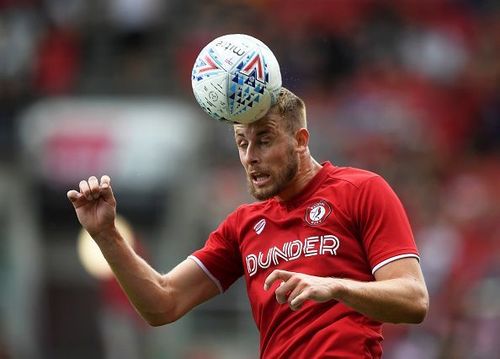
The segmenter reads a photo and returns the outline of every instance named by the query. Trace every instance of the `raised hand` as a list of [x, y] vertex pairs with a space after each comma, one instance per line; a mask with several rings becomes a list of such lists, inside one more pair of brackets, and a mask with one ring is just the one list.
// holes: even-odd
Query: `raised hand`
[[111, 180], [109, 176], [104, 175], [99, 182], [95, 176], [91, 176], [88, 180], [82, 180], [79, 184], [79, 191], [73, 190], [68, 191], [67, 196], [73, 205], [75, 209], [78, 219], [81, 224], [94, 239], [102, 234], [115, 229], [116, 205], [116, 201], [113, 194], [111, 186]]

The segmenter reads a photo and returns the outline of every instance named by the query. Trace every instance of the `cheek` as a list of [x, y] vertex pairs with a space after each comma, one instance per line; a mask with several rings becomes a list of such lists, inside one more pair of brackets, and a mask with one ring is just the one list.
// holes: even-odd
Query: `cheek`
[[289, 159], [290, 154], [291, 150], [289, 146], [287, 147], [281, 146], [283, 147], [277, 148], [273, 149], [275, 150], [269, 152], [267, 157], [270, 161], [282, 164]]
[[245, 159], [244, 152], [240, 150], [238, 152], [240, 161], [243, 166], [244, 168], [245, 166], [244, 157]]

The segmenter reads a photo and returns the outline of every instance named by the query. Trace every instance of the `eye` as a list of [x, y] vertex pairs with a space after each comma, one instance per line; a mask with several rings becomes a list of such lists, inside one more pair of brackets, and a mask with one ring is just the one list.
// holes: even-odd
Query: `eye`
[[265, 145], [269, 145], [271, 142], [271, 138], [267, 137], [264, 137], [259, 140], [260, 144]]
[[246, 149], [244, 148], [248, 147], [248, 142], [246, 141], [241, 140], [237, 142], [237, 147], [241, 149]]

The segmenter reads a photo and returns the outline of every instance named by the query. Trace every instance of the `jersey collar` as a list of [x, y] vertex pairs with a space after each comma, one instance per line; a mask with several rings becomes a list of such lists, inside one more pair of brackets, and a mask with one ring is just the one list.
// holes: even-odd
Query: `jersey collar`
[[321, 163], [322, 167], [318, 173], [312, 178], [300, 192], [290, 199], [285, 201], [281, 201], [275, 197], [272, 199], [280, 205], [288, 209], [291, 209], [301, 205], [305, 200], [309, 198], [322, 183], [329, 173], [335, 167], [328, 161]]

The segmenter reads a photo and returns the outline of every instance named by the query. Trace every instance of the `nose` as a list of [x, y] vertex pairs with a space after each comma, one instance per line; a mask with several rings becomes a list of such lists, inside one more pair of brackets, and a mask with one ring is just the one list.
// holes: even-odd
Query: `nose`
[[260, 158], [257, 152], [257, 150], [254, 144], [253, 143], [249, 143], [244, 154], [244, 158], [243, 159], [246, 164], [250, 165], [254, 165], [259, 163], [260, 162]]

